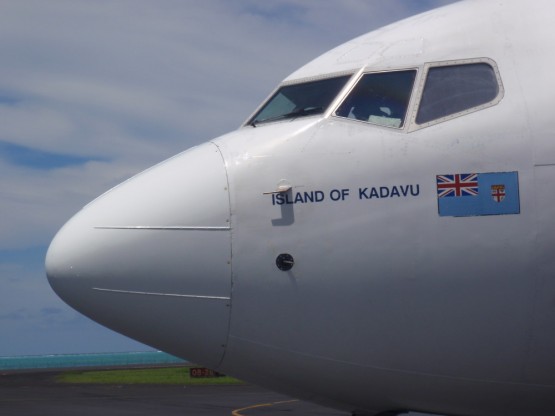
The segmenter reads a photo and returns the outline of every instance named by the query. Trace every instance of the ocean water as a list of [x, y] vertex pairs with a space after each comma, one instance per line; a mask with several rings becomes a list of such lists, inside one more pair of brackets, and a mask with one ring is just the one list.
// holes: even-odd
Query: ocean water
[[30, 356], [6, 357], [0, 357], [0, 371], [6, 370], [58, 369], [69, 368], [104, 367], [146, 366], [153, 365], [166, 365], [187, 363], [186, 361], [163, 352], [157, 351], [149, 352], [100, 353], [94, 354], [68, 354], [52, 355]]

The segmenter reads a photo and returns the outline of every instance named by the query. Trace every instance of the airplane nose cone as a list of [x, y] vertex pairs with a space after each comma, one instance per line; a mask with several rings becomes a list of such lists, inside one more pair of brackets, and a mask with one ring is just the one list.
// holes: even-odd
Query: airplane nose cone
[[50, 245], [46, 259], [47, 277], [54, 291], [69, 305], [103, 325], [157, 348], [211, 368], [217, 368], [223, 356], [228, 334], [231, 294], [231, 249], [230, 208], [226, 170], [219, 150], [213, 143], [207, 143], [176, 156], [140, 174], [109, 191], [82, 209], [57, 234]]

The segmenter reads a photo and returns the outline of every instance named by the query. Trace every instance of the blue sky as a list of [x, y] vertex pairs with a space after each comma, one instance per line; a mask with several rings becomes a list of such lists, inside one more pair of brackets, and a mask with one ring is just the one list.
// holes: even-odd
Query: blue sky
[[44, 258], [49, 242], [60, 227], [87, 202], [128, 177], [172, 155], [238, 127], [275, 86], [291, 72], [322, 53], [350, 39], [391, 22], [448, 3], [453, 0], [283, 0], [263, 1], [252, 0], [162, 1], [130, 0], [105, 1], [43, 0], [7, 0], [0, 7], [0, 177], [0, 332], [0, 356], [69, 353], [135, 351], [151, 349], [99, 326], [66, 306], [50, 289], [44, 273]]

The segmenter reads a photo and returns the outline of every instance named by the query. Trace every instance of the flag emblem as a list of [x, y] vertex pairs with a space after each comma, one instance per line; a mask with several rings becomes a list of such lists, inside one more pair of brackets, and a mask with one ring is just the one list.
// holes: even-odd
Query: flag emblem
[[503, 201], [504, 200], [506, 195], [505, 190], [505, 185], [501, 184], [497, 184], [495, 185], [491, 185], [491, 195], [494, 201], [498, 203]]
[[440, 217], [463, 217], [493, 215], [507, 215], [520, 213], [519, 181], [517, 171], [510, 172], [495, 172], [436, 175], [436, 183], [438, 211]]
[[474, 196], [478, 195], [478, 174], [474, 173], [458, 174], [437, 175], [436, 179], [438, 198], [451, 197], [457, 197]]

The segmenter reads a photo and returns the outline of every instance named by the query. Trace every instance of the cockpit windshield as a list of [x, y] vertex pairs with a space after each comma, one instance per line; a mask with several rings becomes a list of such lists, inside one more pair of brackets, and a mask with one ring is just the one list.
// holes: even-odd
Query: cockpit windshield
[[416, 74], [415, 70], [383, 72], [365, 74], [360, 80], [335, 113], [337, 116], [354, 119], [388, 127], [399, 128], [403, 126]]
[[325, 111], [351, 76], [347, 75], [302, 83], [283, 86], [278, 90], [255, 115], [246, 123], [253, 126], [264, 123], [296, 118], [311, 115], [321, 114]]

